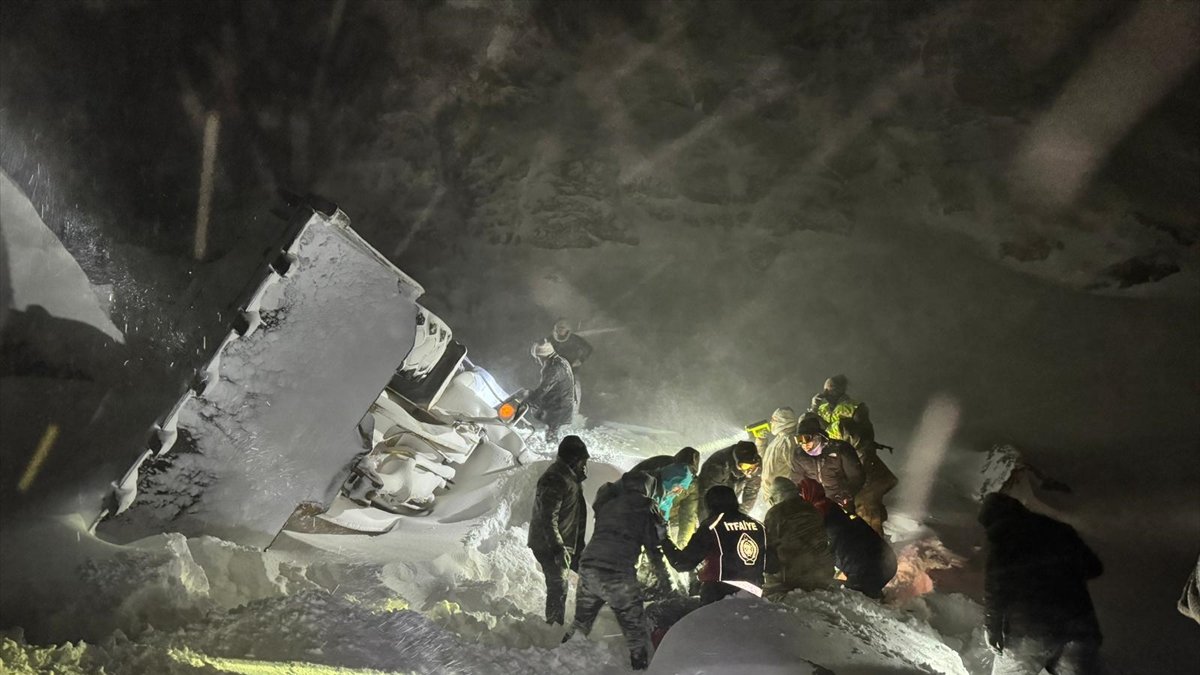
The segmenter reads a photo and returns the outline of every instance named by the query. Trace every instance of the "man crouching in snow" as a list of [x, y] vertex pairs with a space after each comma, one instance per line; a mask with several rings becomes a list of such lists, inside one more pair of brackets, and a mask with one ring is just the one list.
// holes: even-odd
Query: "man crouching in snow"
[[897, 559], [889, 544], [881, 537], [863, 519], [849, 515], [827, 497], [820, 482], [806, 477], [800, 483], [799, 487], [802, 498], [816, 508], [823, 515], [823, 522], [835, 566], [846, 576], [845, 587], [862, 593], [874, 599], [881, 599], [884, 586], [895, 576], [897, 569]]
[[1103, 570], [1100, 560], [1069, 525], [1030, 511], [1015, 498], [994, 492], [984, 498], [978, 520], [986, 529], [988, 548], [985, 575], [985, 626], [988, 644], [997, 652], [992, 675], [1034, 675], [1045, 669], [1060, 675], [1090, 675], [1101, 671], [1099, 656], [1101, 633], [1087, 587], [1087, 580], [1100, 576]]
[[528, 544], [545, 574], [547, 590], [546, 611], [547, 624], [564, 624], [567, 589], [567, 574], [569, 570], [578, 570], [578, 557], [585, 544], [587, 511], [581, 483], [586, 479], [586, 465], [589, 455], [586, 445], [578, 436], [568, 435], [559, 444], [557, 457], [538, 480], [529, 531]]
[[719, 485], [709, 489], [704, 496], [709, 516], [701, 522], [684, 549], [680, 550], [670, 541], [664, 542], [664, 550], [673, 567], [682, 572], [691, 570], [704, 563], [698, 575], [701, 584], [701, 603], [707, 604], [743, 590], [761, 597], [764, 580], [766, 542], [764, 525], [740, 511], [736, 493], [729, 486]]
[[649, 495], [653, 489], [654, 478], [644, 473], [631, 472], [624, 474], [618, 483], [609, 483], [601, 488], [593, 505], [595, 513], [595, 532], [582, 554], [579, 588], [577, 592], [575, 620], [563, 640], [569, 640], [577, 629], [585, 635], [589, 633], [602, 606], [607, 603], [613, 610], [629, 648], [632, 668], [639, 671], [648, 667], [648, 637], [641, 590], [636, 573], [637, 562], [644, 547], [660, 585], [669, 584], [660, 546], [665, 538], [665, 523], [655, 503]]

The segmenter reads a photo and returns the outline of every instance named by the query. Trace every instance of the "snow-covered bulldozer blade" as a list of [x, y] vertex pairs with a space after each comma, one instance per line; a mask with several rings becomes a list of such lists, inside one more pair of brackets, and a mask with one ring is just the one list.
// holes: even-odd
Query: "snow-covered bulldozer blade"
[[261, 278], [251, 286], [238, 320], [184, 394], [153, 428], [148, 447], [124, 476], [116, 480], [96, 522], [99, 533], [123, 541], [165, 531], [212, 535], [247, 544], [267, 545], [285, 525], [367, 532], [387, 531], [402, 517], [429, 513], [460, 471], [489, 471], [516, 463], [525, 441], [495, 412], [509, 396], [487, 372], [472, 364], [446, 324], [416, 302], [425, 290], [353, 231], [345, 214], [335, 208], [298, 208], [285, 244], [272, 254]]

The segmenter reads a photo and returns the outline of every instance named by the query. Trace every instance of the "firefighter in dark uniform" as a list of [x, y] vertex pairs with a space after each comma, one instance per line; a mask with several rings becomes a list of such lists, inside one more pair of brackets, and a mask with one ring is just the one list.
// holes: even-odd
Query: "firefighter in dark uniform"
[[761, 597], [763, 590], [767, 543], [764, 525], [740, 511], [737, 495], [730, 486], [719, 485], [708, 490], [704, 496], [709, 515], [701, 523], [685, 547], [681, 550], [668, 540], [663, 545], [668, 561], [679, 572], [689, 571], [702, 564], [698, 574], [701, 600], [705, 605], [742, 590]]

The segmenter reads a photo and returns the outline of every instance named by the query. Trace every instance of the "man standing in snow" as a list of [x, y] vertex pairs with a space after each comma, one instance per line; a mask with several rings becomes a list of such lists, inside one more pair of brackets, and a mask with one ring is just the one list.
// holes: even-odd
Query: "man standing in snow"
[[985, 573], [985, 624], [987, 643], [997, 652], [992, 675], [1035, 675], [1045, 669], [1057, 674], [1084, 675], [1100, 672], [1099, 648], [1102, 638], [1086, 582], [1101, 575], [1104, 570], [1100, 560], [1069, 525], [1030, 511], [1016, 499], [999, 493], [991, 493], [984, 498], [979, 518], [987, 533], [987, 559]]
[[595, 517], [595, 533], [582, 554], [579, 589], [577, 593], [575, 618], [563, 641], [568, 640], [577, 630], [588, 635], [602, 606], [607, 603], [615, 614], [630, 652], [631, 664], [634, 670], [643, 670], [648, 666], [649, 650], [641, 587], [637, 579], [636, 566], [642, 551], [646, 552], [661, 586], [669, 583], [660, 547], [665, 537], [665, 524], [650, 493], [653, 489], [654, 478], [644, 473], [628, 472], [616, 483], [610, 483], [601, 488], [594, 503]]
[[676, 571], [687, 572], [702, 564], [699, 574], [701, 603], [708, 604], [743, 590], [760, 597], [763, 591], [766, 545], [765, 529], [761, 523], [740, 511], [737, 496], [731, 487], [719, 485], [707, 491], [704, 496], [709, 516], [703, 520], [682, 551], [668, 540], [663, 543], [665, 554]]
[[567, 572], [579, 568], [578, 556], [585, 546], [587, 509], [581, 485], [586, 477], [586, 465], [589, 455], [586, 445], [577, 435], [567, 435], [559, 445], [556, 460], [550, 464], [537, 483], [528, 539], [528, 544], [545, 575], [547, 590], [545, 617], [548, 624], [564, 624], [567, 589]]
[[812, 479], [821, 484], [826, 495], [848, 513], [854, 513], [854, 496], [864, 483], [862, 467], [855, 449], [846, 442], [828, 438], [817, 415], [807, 412], [798, 423], [796, 431], [797, 446], [793, 454], [793, 471], [791, 479], [798, 484], [805, 479]]
[[566, 318], [559, 318], [554, 325], [552, 332], [547, 340], [553, 347], [556, 353], [565, 359], [571, 367], [574, 378], [574, 389], [577, 412], [581, 394], [581, 388], [579, 376], [579, 369], [585, 361], [589, 358], [593, 351], [592, 345], [585, 339], [572, 331], [570, 323]]
[[569, 321], [564, 318], [560, 318], [555, 323], [551, 335], [548, 340], [558, 354], [568, 361], [572, 368], [577, 369], [589, 358], [593, 351], [592, 345], [585, 339], [572, 331]]
[[557, 442], [559, 429], [572, 422], [576, 410], [575, 387], [575, 380], [569, 363], [555, 351], [549, 342], [543, 341], [534, 345], [531, 353], [541, 366], [540, 382], [527, 399], [527, 403], [536, 410], [536, 416], [548, 426], [545, 435], [546, 442], [550, 444]]
[[863, 469], [864, 483], [854, 496], [856, 514], [862, 518], [879, 534], [883, 535], [883, 523], [887, 518], [887, 510], [883, 503], [883, 496], [894, 488], [899, 481], [878, 455], [879, 446], [875, 442], [874, 428], [866, 404], [849, 397], [846, 392], [848, 381], [844, 375], [836, 375], [826, 380], [822, 391], [813, 397], [810, 410], [821, 418], [825, 425], [825, 433], [832, 440], [846, 441], [854, 447]]
[[802, 499], [798, 486], [788, 478], [776, 477], [772, 483], [768, 499], [771, 506], [764, 519], [767, 543], [766, 555], [767, 589], [770, 594], [784, 594], [795, 589], [812, 590], [831, 586], [833, 582], [834, 564], [822, 516], [818, 509]]
[[792, 460], [796, 444], [795, 435], [798, 419], [794, 410], [789, 407], [776, 408], [769, 421], [771, 438], [760, 441], [756, 437], [756, 442], [762, 458], [761, 487], [758, 503], [764, 504], [768, 503], [768, 494], [776, 477], [790, 478], [792, 470]]

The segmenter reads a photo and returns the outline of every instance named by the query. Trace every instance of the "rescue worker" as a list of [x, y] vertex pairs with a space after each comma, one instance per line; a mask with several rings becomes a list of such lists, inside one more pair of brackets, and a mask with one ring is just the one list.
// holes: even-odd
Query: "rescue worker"
[[587, 508], [581, 485], [586, 477], [586, 466], [589, 455], [586, 445], [577, 435], [567, 435], [559, 445], [556, 458], [547, 468], [537, 483], [527, 543], [542, 569], [546, 579], [547, 593], [545, 616], [547, 623], [561, 625], [564, 621], [567, 590], [567, 572], [579, 570], [579, 555], [583, 550], [586, 537]]
[[798, 588], [808, 591], [832, 586], [834, 573], [834, 562], [824, 526], [824, 517], [813, 505], [802, 499], [797, 485], [786, 477], [776, 477], [772, 483], [768, 498], [771, 505], [764, 519], [767, 545], [766, 552], [766, 588], [769, 595], [781, 595]]
[[793, 472], [791, 478], [797, 484], [807, 478], [815, 480], [823, 486], [825, 494], [848, 513], [854, 513], [854, 496], [863, 484], [863, 472], [858, 456], [853, 447], [843, 441], [829, 439], [822, 428], [821, 420], [814, 413], [806, 413], [798, 423], [796, 435], [797, 447], [793, 454]]
[[574, 389], [577, 412], [581, 396], [581, 386], [579, 376], [579, 370], [583, 363], [589, 358], [593, 351], [593, 347], [587, 340], [573, 332], [569, 322], [564, 318], [559, 318], [554, 325], [551, 334], [547, 340], [553, 347], [556, 353], [564, 358], [571, 367], [574, 378]]
[[628, 472], [618, 482], [607, 484], [598, 494], [595, 503], [595, 533], [582, 554], [579, 588], [577, 592], [575, 618], [563, 641], [568, 640], [577, 630], [588, 635], [602, 606], [608, 604], [616, 616], [629, 649], [631, 666], [635, 670], [643, 670], [649, 665], [648, 633], [643, 609], [642, 590], [636, 575], [636, 566], [643, 549], [656, 572], [660, 584], [670, 585], [660, 546], [665, 538], [665, 525], [650, 494], [655, 478], [643, 473]]
[[529, 405], [536, 409], [536, 417], [547, 425], [545, 436], [546, 442], [552, 444], [557, 442], [560, 428], [572, 422], [576, 409], [574, 374], [568, 362], [557, 354], [549, 342], [543, 341], [533, 345], [531, 353], [541, 366], [540, 381], [537, 387], [531, 392], [526, 400]]
[[[754, 443], [747, 441], [741, 441], [733, 445], [717, 451], [703, 463], [697, 482], [700, 495], [707, 495], [708, 491], [717, 486], [725, 486], [732, 489], [743, 511], [750, 511], [754, 507], [759, 491], [759, 475], [761, 467], [761, 461]], [[702, 521], [709, 516], [706, 498], [698, 500], [699, 509], [698, 520]]]
[[776, 477], [791, 478], [793, 454], [796, 446], [795, 435], [798, 419], [794, 410], [789, 407], [776, 408], [770, 418], [770, 439], [755, 440], [761, 455], [761, 487], [758, 504], [769, 504], [768, 494]]
[[551, 335], [547, 340], [553, 347], [556, 353], [566, 359], [573, 369], [577, 369], [589, 358], [593, 351], [593, 347], [587, 340], [573, 332], [569, 322], [564, 318], [559, 318], [554, 325]]
[[699, 451], [691, 447], [685, 447], [674, 455], [661, 455], [649, 458], [635, 465], [629, 472], [640, 472], [648, 474], [655, 478], [655, 485], [652, 497], [656, 500], [663, 517], [668, 523], [672, 523], [672, 515], [679, 519], [673, 507], [683, 495], [691, 488], [699, 471], [700, 463]]
[[897, 562], [895, 554], [887, 543], [872, 528], [859, 518], [849, 515], [827, 498], [820, 483], [810, 478], [804, 478], [799, 486], [802, 498], [814, 506], [823, 515], [823, 522], [835, 565], [846, 577], [845, 587], [861, 592], [869, 597], [878, 599], [882, 597], [882, 588], [894, 577], [897, 570]]
[[875, 433], [866, 404], [849, 397], [846, 392], [848, 381], [844, 375], [835, 375], [825, 381], [822, 392], [813, 397], [810, 410], [818, 415], [824, 421], [826, 434], [830, 439], [848, 441], [855, 449], [863, 466], [864, 484], [854, 497], [856, 513], [875, 529], [878, 534], [883, 535], [883, 525], [888, 515], [882, 498], [897, 485], [898, 479], [880, 458], [878, 452], [880, 447], [875, 441]]
[[662, 544], [668, 560], [677, 571], [687, 572], [702, 564], [698, 574], [700, 585], [700, 599], [703, 604], [708, 604], [743, 590], [762, 597], [767, 540], [763, 524], [740, 511], [736, 493], [728, 485], [718, 485], [705, 492], [704, 498], [709, 516], [704, 519], [685, 547], [681, 550], [668, 540]]
[[1016, 499], [1000, 493], [992, 493], [984, 497], [978, 520], [986, 528], [987, 556], [985, 571], [985, 626], [987, 643], [997, 654], [993, 664], [993, 675], [1035, 675], [1045, 669], [1052, 673], [1085, 675], [1100, 672], [1099, 651], [1102, 637], [1086, 582], [1103, 574], [1102, 562], [1069, 525], [1030, 511]]

